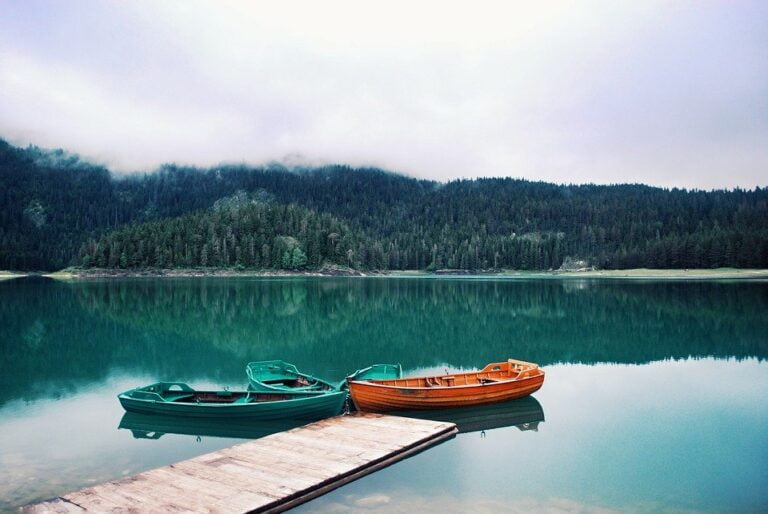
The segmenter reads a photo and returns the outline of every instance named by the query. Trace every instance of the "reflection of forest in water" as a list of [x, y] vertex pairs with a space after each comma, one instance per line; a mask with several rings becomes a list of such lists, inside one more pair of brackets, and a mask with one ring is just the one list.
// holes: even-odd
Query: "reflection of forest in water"
[[768, 284], [757, 282], [661, 282], [450, 280], [329, 278], [276, 280], [221, 279], [217, 278], [78, 282], [65, 284], [37, 279], [21, 279], [0, 284], [0, 340], [4, 372], [1, 400], [54, 395], [103, 378], [117, 370], [171, 379], [242, 381], [245, 361], [280, 357], [310, 371], [333, 371], [337, 376], [374, 362], [401, 362], [406, 369], [447, 364], [459, 367], [475, 367], [512, 356], [547, 364], [558, 362], [602, 362], [641, 363], [668, 358], [706, 357], [765, 358], [768, 348]]

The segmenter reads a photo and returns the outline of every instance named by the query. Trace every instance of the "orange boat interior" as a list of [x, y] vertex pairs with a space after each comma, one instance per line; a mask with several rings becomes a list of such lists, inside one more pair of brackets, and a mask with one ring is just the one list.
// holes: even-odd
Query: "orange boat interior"
[[483, 370], [461, 373], [453, 373], [442, 375], [415, 377], [381, 380], [370, 380], [369, 382], [382, 385], [401, 387], [420, 387], [424, 388], [435, 387], [447, 387], [488, 384], [493, 383], [514, 381], [543, 374], [536, 364], [520, 361], [510, 360], [506, 362], [488, 364]]

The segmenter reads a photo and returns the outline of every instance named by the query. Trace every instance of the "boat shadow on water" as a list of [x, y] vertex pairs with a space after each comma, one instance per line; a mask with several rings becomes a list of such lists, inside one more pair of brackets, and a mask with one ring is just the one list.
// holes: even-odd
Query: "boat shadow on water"
[[456, 423], [459, 433], [468, 433], [513, 426], [522, 431], [538, 431], [538, 424], [545, 421], [544, 411], [538, 400], [531, 396], [489, 405], [451, 409], [410, 411], [393, 411], [388, 414], [400, 416]]
[[136, 439], [158, 439], [167, 434], [191, 435], [200, 437], [204, 436], [226, 438], [255, 439], [305, 425], [309, 421], [288, 419], [272, 420], [224, 419], [191, 418], [125, 412], [117, 428], [130, 430]]

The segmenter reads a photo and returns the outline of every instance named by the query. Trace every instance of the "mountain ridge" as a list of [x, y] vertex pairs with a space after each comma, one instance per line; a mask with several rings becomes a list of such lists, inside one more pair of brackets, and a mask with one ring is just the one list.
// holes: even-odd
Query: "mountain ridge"
[[264, 190], [279, 204], [300, 206], [319, 215], [327, 214], [348, 225], [355, 236], [356, 267], [367, 269], [550, 269], [559, 267], [567, 256], [582, 259], [602, 268], [653, 267], [659, 268], [768, 267], [768, 192], [765, 188], [702, 191], [633, 184], [603, 185], [591, 184], [563, 185], [512, 178], [457, 179], [444, 183], [410, 177], [379, 169], [332, 165], [319, 168], [231, 165], [203, 169], [166, 165], [156, 172], [118, 177], [103, 166], [93, 165], [61, 150], [49, 152], [33, 147], [22, 149], [0, 142], [0, 269], [56, 269], [82, 262], [84, 245], [96, 243], [112, 230], [210, 209], [216, 201], [242, 191], [249, 194]]

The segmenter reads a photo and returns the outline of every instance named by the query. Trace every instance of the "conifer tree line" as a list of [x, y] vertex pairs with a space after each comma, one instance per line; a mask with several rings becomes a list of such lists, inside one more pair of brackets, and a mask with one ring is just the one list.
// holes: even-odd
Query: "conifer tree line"
[[274, 202], [250, 200], [244, 192], [216, 203], [213, 209], [188, 214], [166, 220], [133, 225], [112, 231], [98, 239], [87, 242], [80, 251], [82, 267], [131, 269], [136, 268], [183, 268], [202, 267], [254, 269], [316, 269], [330, 262], [352, 261], [355, 245], [353, 234], [344, 223], [327, 214], [318, 214], [308, 209], [292, 205], [279, 205]]
[[116, 268], [189, 267], [240, 267], [252, 269], [315, 269], [329, 263], [361, 269], [557, 269], [566, 260], [580, 260], [599, 268], [667, 268], [768, 267], [768, 189], [704, 191], [656, 188], [642, 185], [560, 185], [506, 178], [459, 180], [443, 183], [416, 179], [378, 170], [333, 166], [309, 169], [287, 169], [278, 165], [260, 167], [228, 166], [200, 169], [168, 165], [155, 172], [120, 177], [65, 152], [16, 148], [0, 140], [0, 269], [59, 269], [70, 265]]

